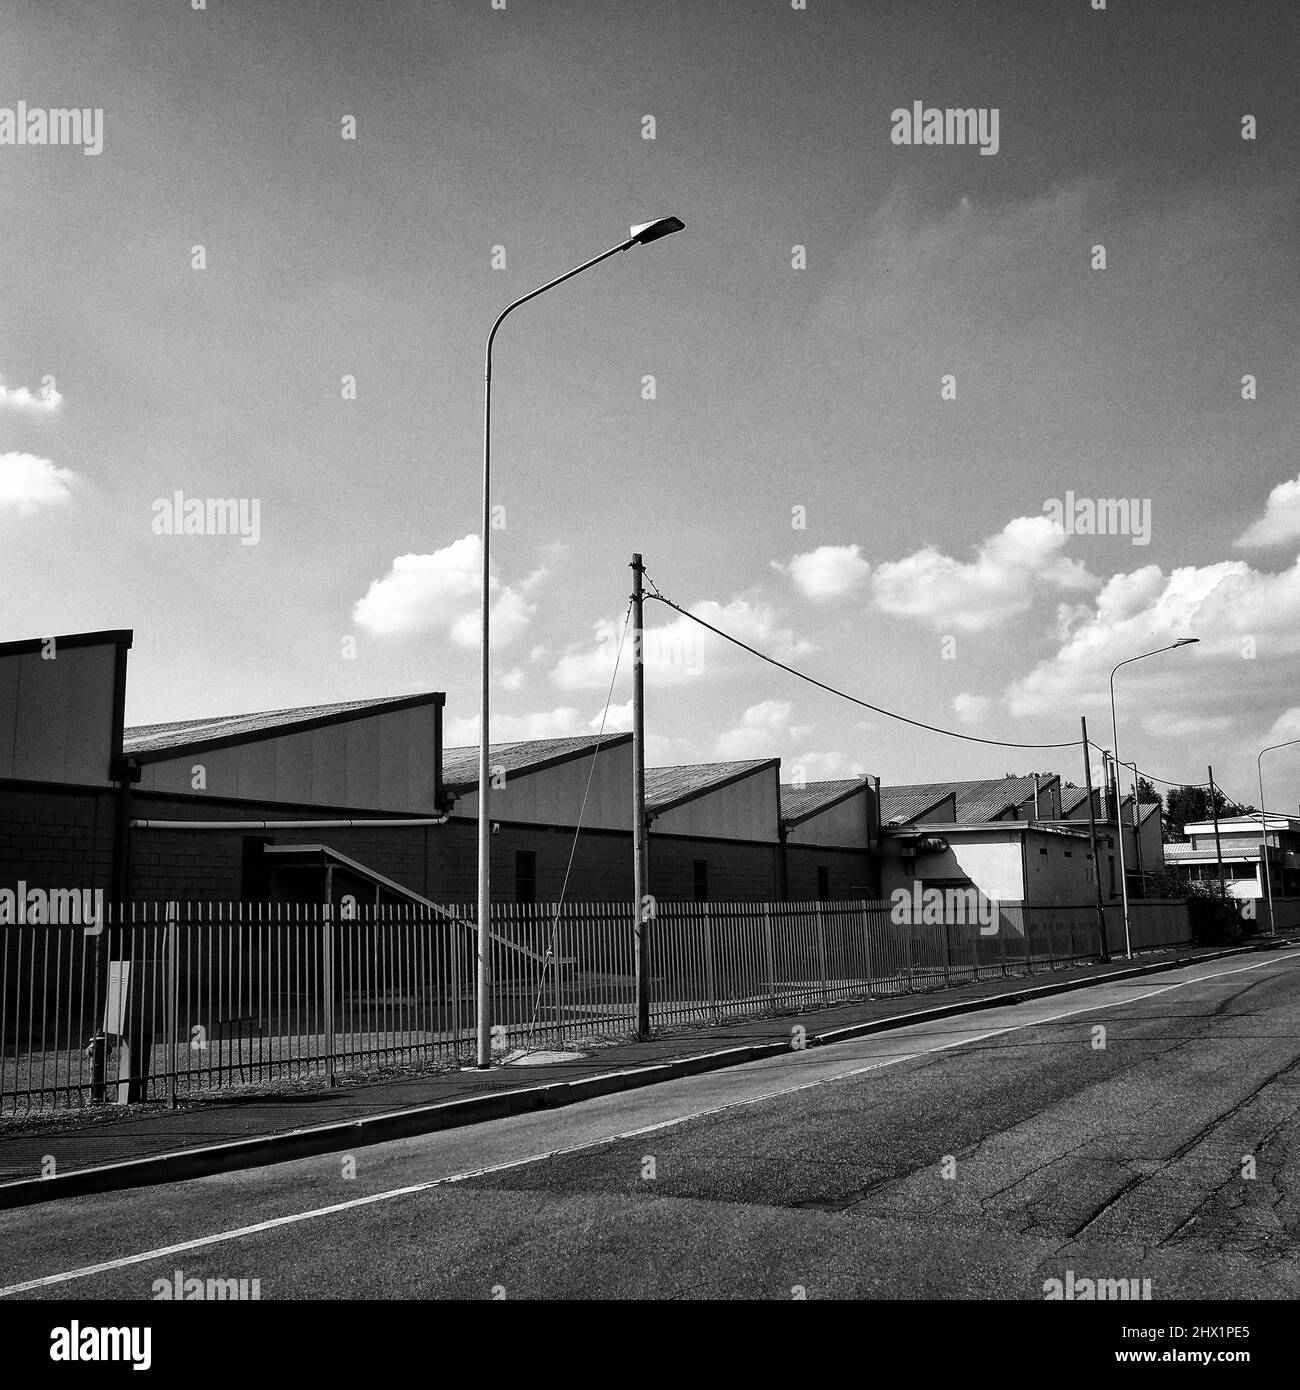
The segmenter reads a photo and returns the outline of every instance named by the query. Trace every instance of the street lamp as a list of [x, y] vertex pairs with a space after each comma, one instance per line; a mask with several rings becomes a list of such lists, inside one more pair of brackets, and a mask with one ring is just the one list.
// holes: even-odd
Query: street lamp
[[629, 238], [515, 300], [498, 315], [486, 342], [481, 549], [482, 553], [478, 800], [477, 1028], [477, 1065], [481, 1070], [491, 1066], [490, 925], [490, 879], [489, 760], [488, 741], [489, 715], [489, 543], [491, 520], [490, 507], [492, 346], [497, 332], [505, 318], [516, 308], [613, 255], [649, 243], [684, 229], [684, 223], [673, 215], [630, 227]]
[[[1112, 722], [1113, 756], [1118, 766], [1119, 760], [1114, 684], [1115, 673], [1124, 665], [1167, 651], [1198, 642], [1198, 638], [1182, 638], [1167, 646], [1121, 661], [1111, 670], [1109, 679]], [[1116, 824], [1120, 855], [1121, 882], [1126, 958], [1132, 959], [1130, 933], [1129, 907], [1124, 849], [1123, 825], [1118, 803], [1119, 797], [1117, 773]]]
[[1263, 861], [1265, 881], [1269, 908], [1269, 935], [1275, 934], [1275, 922], [1268, 853], [1267, 825], [1262, 774], [1262, 758], [1264, 753], [1279, 748], [1300, 744], [1300, 739], [1295, 739], [1266, 747], [1259, 752], [1257, 759], [1257, 769], [1260, 795], [1261, 841], [1261, 857]]

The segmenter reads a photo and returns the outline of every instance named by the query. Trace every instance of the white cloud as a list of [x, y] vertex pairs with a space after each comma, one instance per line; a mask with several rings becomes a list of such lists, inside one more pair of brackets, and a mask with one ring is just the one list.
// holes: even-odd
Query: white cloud
[[507, 691], [516, 691], [521, 688], [524, 680], [524, 673], [522, 669], [515, 668], [502, 675], [500, 679], [501, 688]]
[[594, 732], [601, 732], [602, 715], [604, 718], [604, 732], [631, 732], [633, 725], [632, 699], [620, 704], [610, 704], [607, 714], [603, 709], [595, 713], [589, 722], [589, 729]]
[[767, 700], [751, 706], [744, 711], [739, 725], [719, 736], [715, 745], [715, 756], [721, 759], [746, 759], [776, 756], [778, 747], [788, 733], [792, 702], [779, 700]]
[[902, 560], [879, 565], [871, 579], [876, 606], [887, 613], [921, 619], [941, 631], [984, 631], [1030, 609], [1036, 594], [1045, 588], [1067, 591], [1089, 591], [1100, 583], [1083, 565], [1060, 554], [1066, 540], [1063, 529], [1044, 515], [1012, 519], [1000, 533], [983, 541], [973, 562], [963, 562], [941, 554], [929, 545]]
[[1265, 746], [1294, 739], [1300, 739], [1300, 706], [1291, 706], [1275, 719], [1264, 741]]
[[781, 774], [783, 782], [812, 782], [826, 780], [839, 780], [862, 777], [869, 771], [864, 764], [849, 758], [839, 750], [818, 751], [808, 750], [788, 759], [783, 759]]
[[[586, 722], [576, 709], [566, 706], [550, 710], [536, 711], [522, 715], [490, 714], [490, 738], [492, 743], [499, 743], [569, 737], [588, 734], [590, 730]], [[471, 746], [477, 743], [479, 735], [479, 722], [477, 716], [455, 718], [447, 723], [444, 735], [445, 745], [450, 748]]]
[[977, 724], [983, 722], [987, 717], [992, 705], [992, 700], [988, 697], [976, 695], [961, 691], [954, 698], [953, 703], [954, 709], [960, 721], [965, 724]]
[[[479, 536], [471, 534], [432, 554], [396, 556], [388, 575], [372, 582], [365, 596], [354, 605], [352, 619], [369, 632], [380, 635], [404, 634], [443, 628], [456, 644], [469, 648], [478, 646], [481, 551]], [[537, 608], [518, 588], [502, 587], [495, 577], [491, 580], [491, 640], [493, 649], [507, 646], [526, 630]], [[532, 590], [545, 575], [544, 569], [529, 575], [523, 586]]]
[[846, 596], [860, 588], [869, 576], [870, 564], [861, 557], [859, 544], [842, 546], [824, 545], [812, 551], [795, 555], [787, 566], [772, 560], [772, 567], [779, 572], [787, 573], [801, 593], [807, 598], [818, 601]]
[[[732, 674], [743, 665], [757, 660], [683, 615], [677, 615], [663, 625], [646, 627], [643, 650], [647, 682], [659, 688], [683, 685], [699, 677]], [[796, 637], [791, 629], [781, 626], [774, 610], [761, 603], [738, 598], [724, 605], [710, 600], [693, 605], [689, 612], [780, 660], [790, 661], [813, 650], [812, 644]], [[608, 689], [623, 628], [623, 616], [594, 623], [595, 643], [589, 646], [572, 645], [554, 666], [550, 677], [563, 690]], [[631, 670], [631, 640], [624, 640], [620, 676]]]
[[1264, 514], [1251, 525], [1235, 543], [1239, 546], [1250, 547], [1270, 546], [1300, 539], [1300, 476], [1293, 480], [1286, 481], [1273, 488], [1266, 503]]
[[1140, 722], [1144, 731], [1151, 736], [1178, 739], [1200, 738], [1205, 735], [1225, 732], [1233, 727], [1234, 721], [1230, 715], [1188, 716], [1170, 716], [1164, 712], [1144, 716]]
[[[1187, 635], [1200, 638], [1198, 646], [1164, 653], [1126, 668], [1115, 680], [1119, 708], [1161, 692], [1164, 711], [1151, 732], [1168, 732], [1173, 719], [1211, 716], [1225, 696], [1236, 705], [1259, 686], [1260, 673], [1271, 664], [1300, 652], [1300, 559], [1288, 570], [1274, 574], [1257, 571], [1239, 560], [1174, 569], [1167, 575], [1156, 565], [1112, 577], [1097, 595], [1091, 616], [1075, 624], [1056, 654], [1008, 688], [1009, 710], [1015, 716], [1044, 714], [1076, 708], [1081, 697], [1109, 708], [1108, 679], [1111, 668], [1121, 659], [1164, 647]], [[1208, 679], [1205, 662], [1212, 662], [1222, 678]]]
[[50, 413], [56, 410], [63, 400], [51, 377], [39, 392], [33, 392], [27, 387], [7, 388], [0, 378], [0, 407], [7, 407], [44, 413]]
[[21, 515], [32, 515], [43, 507], [63, 505], [71, 501], [71, 488], [79, 479], [72, 470], [55, 466], [50, 460], [21, 452], [0, 453], [0, 512], [13, 508]]

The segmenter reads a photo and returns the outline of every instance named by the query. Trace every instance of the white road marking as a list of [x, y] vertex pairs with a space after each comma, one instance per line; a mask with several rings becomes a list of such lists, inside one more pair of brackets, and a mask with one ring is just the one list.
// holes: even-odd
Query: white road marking
[[1187, 986], [1256, 969], [1276, 962], [1300, 958], [1298, 951], [1247, 965], [1195, 977], [1104, 1004], [1096, 1004], [967, 1036], [877, 1061], [827, 1077], [774, 1090], [634, 1129], [523, 1158], [268, 1220], [207, 1236], [0, 1288], [0, 1298], [240, 1239], [273, 1229], [382, 1202], [452, 1184], [656, 1132], [741, 1107], [827, 1085], [904, 1061], [1086, 1013], [1127, 1005]]

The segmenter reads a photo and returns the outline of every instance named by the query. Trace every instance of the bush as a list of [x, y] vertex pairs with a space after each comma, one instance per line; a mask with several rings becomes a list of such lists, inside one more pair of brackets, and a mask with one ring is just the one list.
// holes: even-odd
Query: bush
[[1163, 873], [1150, 875], [1147, 881], [1148, 891], [1152, 896], [1182, 899], [1187, 902], [1193, 945], [1236, 945], [1258, 932], [1254, 899], [1239, 899], [1230, 894], [1225, 883], [1219, 880], [1190, 880], [1185, 876], [1168, 869]]

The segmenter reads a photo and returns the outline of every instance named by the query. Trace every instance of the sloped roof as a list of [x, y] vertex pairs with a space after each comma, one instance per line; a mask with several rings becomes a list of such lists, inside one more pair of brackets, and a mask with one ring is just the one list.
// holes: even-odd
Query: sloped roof
[[267, 738], [292, 729], [315, 728], [363, 717], [369, 714], [444, 702], [441, 692], [415, 695], [397, 696], [245, 714], [239, 714], [134, 727], [123, 730], [123, 753], [146, 762], [200, 747], [205, 749]]
[[1069, 788], [1062, 786], [1060, 797], [1061, 810], [1062, 816], [1067, 816], [1086, 802], [1088, 794], [1086, 788]]
[[[903, 813], [909, 820], [933, 807], [949, 793], [956, 795], [956, 823], [983, 823], [1022, 805], [1034, 796], [1034, 777], [1028, 776], [881, 787], [881, 819], [886, 822]], [[1053, 774], [1039, 777], [1040, 793], [1060, 779]]]
[[[606, 749], [630, 742], [631, 732], [550, 739], [519, 741], [489, 745], [489, 761], [492, 766], [502, 768], [507, 775], [522, 772], [536, 772], [548, 767], [588, 753], [598, 748]], [[447, 749], [443, 753], [443, 782], [448, 789], [457, 790], [477, 786], [479, 750], [477, 745]]]
[[938, 784], [924, 784], [919, 786], [880, 788], [880, 816], [883, 824], [887, 824], [901, 816], [906, 821], [911, 821], [933, 809], [951, 794], [951, 788], [945, 788]]
[[660, 812], [711, 791], [715, 791], [761, 769], [779, 766], [779, 759], [771, 758], [646, 769], [646, 810]]
[[869, 784], [858, 778], [805, 783], [801, 788], [786, 783], [780, 786], [780, 812], [783, 820], [792, 822], [805, 818], [834, 804], [856, 791], [863, 791]]

